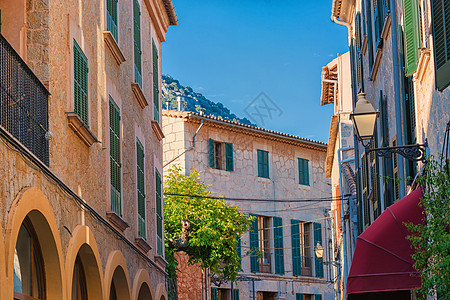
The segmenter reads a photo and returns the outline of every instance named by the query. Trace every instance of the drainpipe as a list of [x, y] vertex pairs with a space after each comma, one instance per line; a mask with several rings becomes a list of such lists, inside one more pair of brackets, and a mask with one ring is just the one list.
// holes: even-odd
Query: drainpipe
[[343, 257], [344, 271], [343, 278], [344, 280], [343, 289], [344, 287], [343, 294], [345, 298], [346, 293], [347, 277], [348, 274], [347, 269], [348, 269], [347, 262], [347, 236], [344, 217], [344, 202], [343, 195], [344, 197], [343, 189], [342, 168], [342, 164], [354, 161], [354, 158], [344, 159], [346, 160], [341, 160], [342, 151], [355, 149], [351, 146], [347, 147], [342, 147], [337, 150], [338, 156], [339, 173], [340, 185], [341, 208], [341, 221], [343, 240]]
[[187, 152], [195, 148], [195, 140], [196, 136], [202, 127], [204, 123], [203, 118], [200, 125], [193, 136], [192, 146], [187, 149], [165, 164], [163, 165], [163, 169], [164, 168], [171, 163], [180, 157]]
[[343, 21], [338, 20], [338, 18], [332, 15], [331, 18], [332, 22], [337, 23], [335, 24], [341, 25], [347, 27], [348, 31], [348, 42], [349, 46], [351, 45], [352, 31], [352, 29], [351, 24]]
[[[402, 147], [403, 143], [402, 126], [401, 104], [400, 77], [402, 73], [400, 71], [399, 57], [398, 44], [398, 38], [396, 14], [396, 0], [390, 0], [391, 18], [392, 43], [393, 68], [395, 104], [395, 111], [397, 134], [397, 145]], [[399, 174], [405, 175], [404, 159], [399, 157], [398, 162]], [[400, 196], [399, 194], [400, 199], [404, 197], [405, 193], [405, 180], [401, 180], [400, 183]]]

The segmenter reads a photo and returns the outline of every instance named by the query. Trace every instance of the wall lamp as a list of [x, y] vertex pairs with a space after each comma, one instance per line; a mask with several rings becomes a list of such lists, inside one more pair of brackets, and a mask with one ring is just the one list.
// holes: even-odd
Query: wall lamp
[[420, 161], [426, 164], [426, 159], [425, 155], [428, 145], [426, 139], [424, 144], [419, 144], [400, 146], [367, 149], [369, 148], [374, 137], [374, 132], [376, 124], [376, 120], [379, 116], [379, 111], [375, 111], [373, 106], [366, 98], [366, 94], [362, 92], [358, 94], [358, 100], [355, 107], [354, 112], [350, 114], [350, 118], [353, 123], [357, 137], [366, 149], [367, 153], [374, 151], [378, 157], [390, 158], [392, 154], [399, 154], [409, 160], [414, 161]]

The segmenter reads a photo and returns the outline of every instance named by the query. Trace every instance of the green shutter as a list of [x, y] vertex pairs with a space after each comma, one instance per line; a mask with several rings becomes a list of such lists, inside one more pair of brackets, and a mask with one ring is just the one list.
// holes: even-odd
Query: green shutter
[[293, 275], [296, 276], [301, 276], [301, 248], [300, 227], [300, 222], [301, 221], [292, 219], [291, 222], [291, 240], [293, 267]]
[[157, 253], [162, 256], [163, 256], [164, 243], [163, 242], [163, 220], [162, 199], [162, 185], [161, 176], [157, 169], [156, 171], [155, 169], [156, 199], [156, 205], [157, 227]]
[[302, 293], [296, 293], [296, 300], [304, 300], [304, 294]]
[[[254, 220], [252, 221], [252, 225], [250, 233], [250, 250], [257, 251], [259, 252], [259, 239], [258, 232], [259, 234], [258, 227], [258, 215], [254, 214], [250, 214], [250, 216], [254, 217]], [[257, 253], [252, 252], [250, 256], [251, 264], [251, 272], [258, 273], [260, 272], [260, 261], [259, 257]]]
[[[393, 200], [394, 191], [393, 178], [392, 157], [382, 157], [382, 168], [383, 176], [388, 179], [382, 180], [384, 197], [384, 207], [386, 208], [394, 203]], [[387, 100], [385, 96], [384, 97], [381, 90], [380, 92], [380, 105], [379, 103], [380, 111], [380, 117], [381, 139], [381, 147], [388, 147], [390, 138], [389, 137], [388, 108], [387, 105]]]
[[282, 218], [278, 217], [273, 217], [274, 237], [274, 245], [275, 249], [274, 253], [275, 257], [275, 273], [278, 274], [283, 274], [285, 273], [284, 268], [284, 258], [283, 239], [283, 235]]
[[209, 152], [209, 165], [211, 168], [215, 168], [215, 163], [214, 146], [214, 140], [210, 138], [209, 138], [208, 142]]
[[227, 143], [225, 144], [226, 152], [226, 170], [229, 171], [234, 171], [233, 154], [233, 144], [231, 143]]
[[154, 120], [158, 121], [159, 123], [159, 106], [160, 108], [159, 101], [159, 71], [158, 73], [159, 68], [158, 55], [158, 50], [153, 40], [152, 43], [153, 63], [153, 89], [154, 109]]
[[241, 237], [239, 236], [236, 237], [237, 243], [237, 253], [239, 257], [239, 258], [241, 262], [242, 256], [241, 241]]
[[239, 289], [233, 289], [232, 294], [233, 292], [233, 298], [231, 299], [235, 300], [239, 300]]
[[450, 84], [450, 8], [450, 3], [446, 0], [431, 0], [432, 7], [433, 33], [434, 47], [436, 78], [436, 88], [441, 91]]
[[[372, 199], [374, 215], [374, 220], [381, 214], [381, 206], [379, 194], [379, 174], [378, 161], [377, 156], [373, 150], [369, 155], [371, 167], [370, 168], [371, 175], [370, 176], [371, 180], [372, 192]], [[374, 133], [374, 137], [373, 141], [370, 146], [371, 150], [378, 147], [377, 128], [375, 128]]]
[[[321, 224], [319, 223], [314, 223], [314, 246], [315, 248], [318, 242], [323, 246], [322, 241], [322, 231]], [[321, 278], [325, 277], [324, 276], [323, 263], [323, 258], [318, 258], [314, 254], [315, 258], [315, 272], [316, 277]]]
[[322, 300], [322, 295], [318, 294], [315, 295], [315, 300]]
[[136, 142], [137, 172], [137, 183], [138, 205], [138, 235], [146, 240], [145, 205], [145, 171], [144, 164], [145, 166], [144, 159], [144, 149], [142, 145], [137, 138]]
[[117, 15], [117, 8], [118, 0], [107, 0], [107, 30], [111, 32], [111, 33], [117, 42], [118, 41], [118, 37], [117, 20], [118, 20]]
[[258, 177], [267, 178], [269, 178], [269, 168], [268, 155], [268, 151], [260, 150], [258, 148], [257, 152], [258, 168]]
[[405, 75], [408, 76], [412, 75], [417, 69], [419, 57], [420, 39], [420, 28], [419, 9], [419, 5], [417, 0], [403, 0], [403, 7], [404, 15], [403, 13], [404, 35], [404, 46], [405, 68]]
[[298, 159], [299, 177], [299, 184], [304, 185], [308, 185], [309, 187], [309, 160], [300, 158]]
[[372, 9], [371, 5], [372, 1], [367, 1], [366, 4], [366, 9], [367, 7], [366, 14], [367, 35], [368, 37], [368, 47], [367, 51], [368, 51], [369, 67], [369, 71], [371, 74], [372, 70], [374, 61], [373, 37], [372, 24], [372, 19], [371, 15]]
[[211, 287], [211, 300], [218, 300], [218, 292], [216, 287]]
[[89, 126], [88, 119], [88, 64], [87, 59], [81, 49], [78, 45], [74, 39], [74, 45], [73, 49], [74, 55], [74, 112], [77, 113], [86, 126]]
[[110, 134], [110, 168], [111, 190], [110, 188], [111, 196], [111, 210], [118, 214], [120, 216], [122, 216], [121, 203], [121, 155], [120, 120], [120, 113], [119, 109], [110, 96], [109, 99], [109, 112]]
[[140, 8], [139, 4], [137, 0], [133, 0], [133, 12], [134, 34], [134, 62], [135, 78], [135, 82], [139, 84], [142, 88], [141, 63], [141, 57], [142, 53], [141, 48], [141, 42], [140, 17], [141, 13], [140, 12]]

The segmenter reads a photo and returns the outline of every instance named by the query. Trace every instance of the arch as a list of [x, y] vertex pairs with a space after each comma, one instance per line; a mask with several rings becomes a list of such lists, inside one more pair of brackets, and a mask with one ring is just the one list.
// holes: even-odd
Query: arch
[[109, 254], [105, 269], [104, 282], [104, 289], [103, 287], [105, 298], [103, 299], [110, 299], [110, 287], [113, 279], [115, 280], [114, 282], [115, 284], [117, 279], [119, 286], [117, 286], [117, 290], [120, 291], [120, 295], [118, 292], [118, 299], [125, 300], [130, 300], [129, 275], [125, 259], [121, 251], [115, 250]]
[[145, 284], [146, 285], [149, 291], [149, 296], [150, 296], [149, 300], [154, 300], [153, 288], [151, 282], [150, 277], [147, 271], [143, 269], [139, 269], [136, 274], [133, 282], [132, 295], [132, 299], [135, 300], [143, 300], [138, 298], [141, 291], [141, 288], [145, 288]]
[[156, 291], [156, 296], [155, 300], [166, 300], [168, 299], [167, 292], [163, 283], [159, 283], [157, 286]]
[[68, 247], [65, 266], [66, 271], [67, 289], [67, 299], [71, 299], [71, 295], [73, 282], [73, 275], [75, 262], [78, 255], [83, 265], [86, 279], [88, 299], [103, 299], [103, 271], [97, 244], [93, 233], [88, 226], [82, 225], [77, 225], [73, 231]]
[[51, 300], [57, 300], [64, 299], [66, 294], [65, 287], [64, 268], [61, 241], [56, 220], [49, 202], [40, 189], [36, 188], [26, 188], [21, 190], [12, 203], [8, 216], [5, 238], [5, 246], [6, 278], [5, 283], [7, 288], [4, 295], [9, 299], [13, 299], [13, 276], [14, 254], [17, 240], [20, 228], [25, 218], [28, 217], [34, 229], [42, 253], [42, 257], [45, 270], [46, 299]]

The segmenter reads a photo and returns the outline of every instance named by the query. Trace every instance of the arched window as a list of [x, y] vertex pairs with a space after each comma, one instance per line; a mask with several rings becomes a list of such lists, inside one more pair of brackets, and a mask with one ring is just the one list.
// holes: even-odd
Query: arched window
[[80, 258], [78, 254], [75, 262], [73, 275], [72, 294], [72, 300], [87, 300], [87, 294], [86, 281], [84, 271], [84, 269]]
[[14, 299], [21, 300], [45, 299], [44, 288], [44, 272], [42, 256], [37, 238], [30, 221], [26, 217], [20, 228], [14, 255], [14, 275]]

